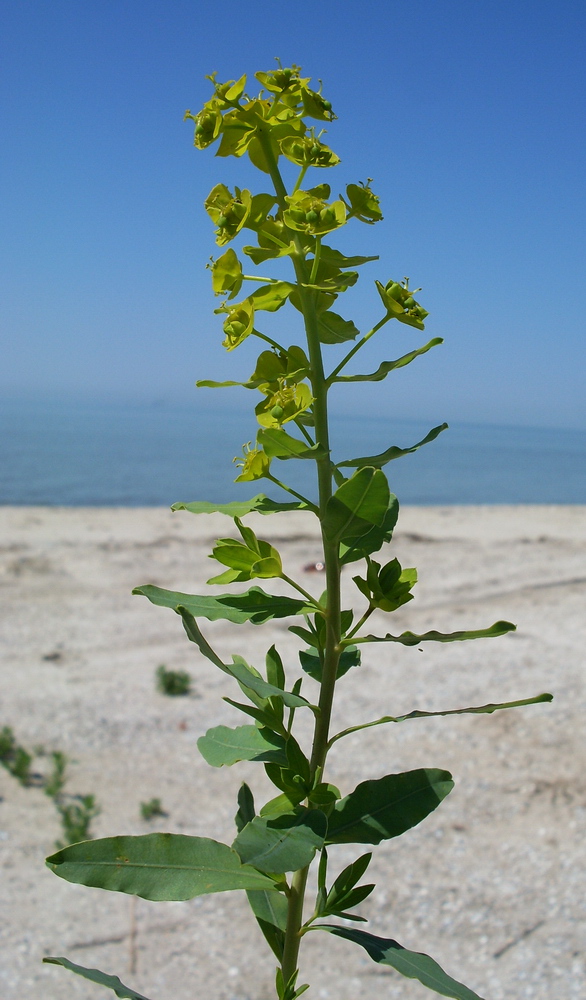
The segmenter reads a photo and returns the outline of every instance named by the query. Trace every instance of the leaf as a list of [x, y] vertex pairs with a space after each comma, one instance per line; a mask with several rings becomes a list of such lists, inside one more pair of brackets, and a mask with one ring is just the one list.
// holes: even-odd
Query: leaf
[[337, 803], [330, 817], [327, 838], [327, 843], [360, 843], [377, 844], [384, 840], [399, 836], [419, 823], [436, 808], [452, 789], [454, 785], [449, 771], [433, 769], [419, 769], [361, 782], [352, 793]]
[[319, 810], [300, 809], [278, 816], [257, 816], [238, 835], [233, 844], [242, 861], [250, 864], [262, 871], [277, 873], [295, 871], [308, 865], [312, 860], [316, 851], [322, 847], [327, 829], [327, 820], [325, 814]]
[[338, 740], [354, 732], [388, 723], [398, 723], [414, 719], [466, 714], [491, 714], [496, 711], [552, 701], [554, 696], [549, 693], [544, 693], [534, 697], [505, 703], [490, 703], [482, 706], [451, 710], [429, 712], [416, 710], [399, 717], [385, 716], [371, 722], [351, 727], [340, 732], [330, 739], [328, 747]]
[[341, 252], [322, 243], [320, 254], [320, 260], [324, 262], [340, 268], [351, 268], [380, 259], [377, 255], [368, 257], [362, 256], [345, 257]]
[[283, 460], [294, 458], [301, 459], [318, 459], [325, 455], [324, 449], [318, 446], [308, 447], [307, 442], [293, 437], [283, 430], [276, 428], [262, 428], [258, 433], [257, 438], [258, 442], [263, 448], [268, 458], [277, 458]]
[[275, 282], [259, 287], [250, 297], [256, 310], [263, 310], [271, 312], [275, 312], [284, 305], [295, 286], [286, 282]]
[[314, 930], [323, 930], [353, 942], [364, 948], [372, 959], [378, 964], [390, 966], [405, 977], [419, 980], [423, 985], [441, 995], [458, 1000], [482, 1000], [482, 998], [464, 985], [451, 978], [433, 959], [425, 954], [407, 950], [393, 939], [380, 938], [369, 933], [355, 928], [320, 924], [314, 924]]
[[316, 609], [307, 602], [283, 596], [268, 595], [260, 587], [253, 587], [241, 594], [226, 594], [215, 597], [191, 595], [166, 590], [150, 584], [133, 589], [132, 594], [146, 596], [154, 605], [171, 608], [179, 614], [182, 607], [195, 617], [203, 617], [211, 621], [221, 619], [236, 623], [249, 622], [258, 625], [275, 618], [282, 618], [294, 615], [313, 613]]
[[337, 463], [337, 468], [348, 467], [352, 467], [361, 468], [366, 466], [380, 468], [392, 460], [399, 458], [407, 454], [414, 452], [424, 445], [435, 439], [444, 430], [448, 428], [448, 424], [444, 423], [434, 428], [420, 441], [413, 446], [405, 449], [394, 446], [391, 447], [384, 452], [377, 455], [358, 458]]
[[234, 656], [232, 664], [226, 665], [228, 672], [237, 679], [242, 686], [250, 689], [262, 698], [278, 697], [290, 708], [304, 707], [309, 708], [315, 713], [319, 712], [318, 707], [309, 703], [305, 698], [292, 692], [287, 692], [265, 681], [257, 672], [252, 669], [241, 656]]
[[268, 892], [261, 890], [247, 891], [248, 901], [264, 936], [278, 960], [282, 961], [288, 912], [288, 905], [286, 897], [282, 893]]
[[218, 726], [207, 731], [197, 742], [198, 749], [208, 764], [215, 767], [230, 766], [240, 761], [256, 761], [286, 764], [285, 739], [266, 728], [261, 729], [251, 725], [245, 725], [232, 729], [225, 726]]
[[49, 964], [53, 964], [61, 966], [81, 976], [86, 979], [112, 990], [120, 1000], [149, 1000], [145, 996], [124, 985], [117, 976], [106, 974], [98, 970], [83, 967], [74, 963], [63, 957], [44, 957], [43, 962]]
[[234, 501], [224, 504], [219, 504], [203, 501], [198, 501], [186, 503], [178, 502], [172, 505], [171, 511], [185, 510], [195, 514], [203, 514], [222, 513], [232, 517], [242, 517], [249, 513], [254, 512], [265, 515], [273, 513], [294, 510], [308, 510], [312, 508], [302, 502], [280, 503], [262, 494], [259, 494], [247, 501]]
[[[318, 651], [314, 648], [299, 651], [300, 662], [303, 670], [315, 680], [321, 683], [322, 677], [322, 663]], [[342, 652], [340, 656], [336, 677], [339, 679], [353, 667], [360, 665], [361, 658], [360, 653], [357, 647], [351, 645], [346, 647]]]
[[198, 645], [202, 653], [224, 672], [236, 679], [245, 693], [250, 697], [252, 692], [260, 697], [262, 706], [264, 700], [275, 697], [282, 700], [284, 704], [291, 708], [308, 707], [315, 713], [319, 713], [318, 707], [311, 704], [305, 699], [296, 693], [284, 691], [280, 688], [265, 681], [255, 669], [247, 664], [242, 657], [235, 655], [231, 664], [223, 662], [211, 648], [203, 636], [194, 617], [184, 608], [178, 607], [188, 639]]
[[363, 855], [344, 869], [336, 879], [326, 897], [320, 915], [324, 916], [334, 913], [340, 914], [349, 907], [356, 905], [368, 896], [375, 887], [374, 883], [355, 888], [357, 883], [365, 872], [373, 855], [369, 852]]
[[373, 373], [366, 375], [336, 376], [333, 381], [339, 382], [382, 381], [393, 370], [400, 368], [409, 364], [416, 358], [426, 353], [433, 347], [443, 343], [443, 338], [437, 337], [431, 340], [425, 345], [404, 355], [396, 360], [382, 363], [377, 370]]
[[398, 519], [399, 507], [399, 502], [394, 494], [390, 494], [390, 502], [382, 524], [368, 527], [365, 533], [354, 539], [340, 545], [340, 564], [345, 565], [378, 551], [385, 542], [389, 542]]
[[235, 851], [226, 845], [207, 838], [165, 833], [154, 833], [141, 836], [121, 836], [84, 842], [72, 845], [47, 858], [47, 865], [54, 873], [70, 882], [127, 893], [151, 900], [183, 900], [206, 894], [237, 889], [273, 889], [273, 883], [264, 875], [247, 865], [243, 865]]
[[254, 818], [255, 814], [255, 807], [253, 794], [249, 786], [244, 781], [238, 792], [237, 800], [238, 804], [238, 810], [235, 816], [235, 823], [238, 833], [242, 830], [244, 826]]
[[328, 501], [322, 527], [326, 536], [331, 540], [344, 541], [354, 540], [369, 531], [372, 525], [383, 525], [390, 501], [390, 493], [387, 479], [381, 470], [373, 468], [363, 468], [354, 473], [350, 479], [340, 486]]
[[328, 310], [320, 314], [318, 320], [318, 331], [320, 341], [325, 344], [336, 344], [355, 339], [355, 337], [359, 335], [359, 331], [352, 321], [346, 320], [336, 313]]
[[353, 637], [353, 643], [366, 642], [397, 642], [407, 646], [415, 646], [424, 641], [434, 641], [443, 642], [464, 641], [478, 638], [497, 637], [516, 630], [516, 625], [506, 621], [499, 621], [486, 629], [459, 631], [445, 634], [433, 630], [418, 635], [408, 631], [396, 636], [389, 633], [382, 637], [378, 637], [370, 635], [362, 637], [358, 636]]

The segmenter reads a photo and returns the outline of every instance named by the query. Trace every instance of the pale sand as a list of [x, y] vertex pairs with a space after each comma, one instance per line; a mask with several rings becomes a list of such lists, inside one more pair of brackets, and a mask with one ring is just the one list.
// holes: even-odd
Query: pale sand
[[[555, 703], [495, 714], [411, 722], [369, 730], [342, 740], [332, 752], [329, 775], [346, 794], [359, 780], [420, 766], [446, 767], [454, 773], [456, 789], [433, 815], [405, 836], [377, 847], [369, 873], [381, 888], [361, 906], [370, 930], [435, 956], [449, 972], [488, 999], [582, 1000], [586, 993], [583, 932], [586, 925], [584, 694], [586, 507], [408, 508], [402, 511], [394, 549], [404, 565], [419, 567], [418, 598], [394, 616], [394, 630], [481, 628], [503, 617], [517, 622], [518, 632], [500, 639], [419, 648], [368, 646], [362, 666], [342, 679], [335, 708], [336, 729], [385, 714], [459, 707], [553, 692]], [[214, 537], [231, 533], [229, 520], [156, 509], [84, 509], [4, 508], [0, 509], [3, 612], [0, 725], [10, 724], [23, 745], [43, 744], [72, 756], [70, 791], [95, 793], [103, 809], [93, 828], [96, 837], [163, 829], [232, 841], [236, 791], [243, 778], [264, 795], [263, 769], [253, 764], [214, 771], [199, 756], [195, 741], [209, 726], [244, 722], [220, 697], [236, 694], [230, 682], [189, 645], [176, 615], [129, 594], [134, 585], [150, 582], [191, 593], [200, 590], [215, 565], [205, 558]], [[136, 902], [136, 971], [128, 971], [131, 900], [124, 896], [67, 884], [42, 866], [59, 832], [54, 807], [38, 788], [23, 789], [0, 767], [0, 855], [2, 867], [0, 1000], [99, 998], [113, 995], [60, 969], [40, 965], [43, 954], [66, 955], [79, 964], [102, 968], [155, 1000], [261, 1000], [272, 996], [274, 960], [259, 937], [242, 895], [233, 892], [179, 903]], [[313, 997], [340, 1000], [432, 997], [423, 987], [375, 965], [361, 949], [325, 935], [308, 936], [301, 981], [311, 977]], [[291, 664], [299, 643], [279, 621], [262, 628], [210, 624], [206, 630], [224, 656], [239, 651], [258, 666], [273, 640]], [[303, 515], [256, 519], [257, 530], [278, 545], [293, 576], [320, 556], [314, 519]], [[154, 670], [160, 664], [189, 670], [196, 678], [192, 697], [169, 699], [154, 691]], [[139, 802], [159, 796], [170, 816], [147, 824], [139, 818]], [[363, 852], [349, 847], [330, 852], [334, 868]], [[307, 572], [305, 586], [318, 589], [322, 581]], [[346, 570], [347, 594], [354, 589]]]

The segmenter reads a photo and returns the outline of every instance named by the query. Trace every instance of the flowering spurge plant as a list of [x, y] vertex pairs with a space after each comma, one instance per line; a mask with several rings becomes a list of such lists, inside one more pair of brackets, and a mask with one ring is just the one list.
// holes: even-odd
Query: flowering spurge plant
[[[257, 98], [246, 94], [246, 78], [219, 84], [212, 75], [213, 96], [195, 116], [195, 146], [201, 150], [218, 143], [217, 156], [248, 156], [271, 190], [256, 192], [217, 184], [204, 202], [223, 252], [211, 265], [212, 288], [219, 297], [227, 352], [253, 336], [262, 342], [255, 368], [246, 383], [201, 381], [207, 387], [242, 385], [256, 393], [256, 444], [245, 446], [236, 483], [266, 479], [290, 494], [285, 503], [262, 495], [223, 504], [198, 501], [173, 505], [194, 514], [221, 512], [234, 520], [235, 533], [217, 541], [211, 556], [223, 569], [208, 582], [227, 586], [276, 579], [289, 585], [291, 596], [278, 596], [257, 585], [216, 596], [178, 593], [147, 585], [134, 590], [155, 604], [175, 611], [199, 652], [235, 683], [227, 702], [249, 719], [244, 725], [212, 727], [197, 743], [202, 756], [213, 768], [256, 760], [275, 787], [275, 795], [258, 810], [251, 789], [243, 783], [238, 793], [235, 838], [231, 846], [206, 838], [165, 833], [107, 838], [69, 846], [47, 859], [52, 872], [70, 881], [158, 900], [179, 900], [231, 890], [244, 891], [263, 936], [277, 961], [276, 988], [278, 1000], [294, 1000], [309, 987], [298, 983], [299, 950], [308, 932], [337, 936], [365, 950], [373, 961], [390, 967], [445, 997], [478, 1000], [478, 994], [449, 976], [433, 958], [360, 928], [366, 919], [354, 911], [376, 888], [364, 880], [375, 845], [405, 833], [433, 812], [454, 787], [450, 773], [439, 768], [421, 768], [364, 781], [348, 792], [329, 782], [325, 764], [332, 745], [361, 729], [431, 716], [493, 711], [551, 700], [549, 693], [514, 702], [360, 719], [345, 731], [332, 731], [331, 718], [336, 684], [359, 663], [363, 644], [388, 643], [412, 646], [427, 642], [449, 643], [503, 635], [516, 627], [505, 620], [473, 631], [371, 634], [366, 624], [374, 611], [391, 614], [411, 600], [418, 574], [387, 555], [400, 508], [383, 470], [390, 462], [435, 439], [447, 425], [437, 426], [411, 448], [390, 447], [382, 453], [333, 461], [330, 446], [327, 393], [337, 383], [380, 381], [442, 342], [437, 337], [367, 374], [346, 374], [349, 362], [379, 329], [394, 320], [422, 331], [427, 314], [406, 281], [375, 282], [381, 305], [381, 319], [365, 334], [333, 308], [340, 295], [358, 281], [360, 267], [377, 257], [347, 256], [332, 246], [336, 231], [354, 219], [372, 226], [383, 217], [370, 181], [348, 184], [344, 193], [332, 198], [330, 184], [306, 182], [307, 172], [337, 166], [339, 159], [324, 141], [321, 125], [335, 119], [330, 102], [294, 67], [255, 74], [263, 89]], [[318, 519], [323, 543], [324, 593], [312, 593], [285, 573], [279, 551], [244, 522], [248, 515], [301, 510]], [[262, 667], [237, 654], [227, 663], [213, 649], [201, 628], [202, 619], [259, 625], [278, 618], [292, 619], [289, 629], [300, 641], [299, 662], [285, 664], [273, 644]], [[265, 319], [289, 303], [298, 312], [303, 343], [286, 345], [264, 331]], [[285, 483], [275, 469], [291, 459], [314, 463], [317, 481], [316, 502]], [[116, 977], [78, 966], [64, 958], [47, 958], [132, 1000], [146, 1000]], [[240, 252], [264, 272], [272, 259], [289, 258], [289, 280], [244, 273], [242, 258], [229, 244], [240, 236], [249, 239]], [[341, 607], [341, 570], [353, 566], [359, 611]], [[328, 867], [339, 845], [356, 844], [356, 859], [333, 878]], [[294, 723], [300, 711], [314, 717], [312, 746], [298, 743]], [[306, 901], [307, 872], [317, 863], [317, 893]], [[350, 349], [332, 366], [328, 352], [347, 345]]]

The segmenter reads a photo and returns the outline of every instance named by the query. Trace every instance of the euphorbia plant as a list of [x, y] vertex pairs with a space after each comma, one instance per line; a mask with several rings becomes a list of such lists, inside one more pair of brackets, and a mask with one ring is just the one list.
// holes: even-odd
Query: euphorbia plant
[[[388, 463], [434, 439], [447, 425], [438, 426], [411, 448], [391, 447], [381, 454], [333, 460], [330, 445], [327, 396], [332, 386], [347, 382], [378, 382], [442, 342], [438, 337], [368, 374], [347, 374], [348, 364], [374, 333], [393, 320], [422, 331], [427, 313], [404, 281], [375, 282], [382, 306], [380, 320], [366, 334], [332, 308], [338, 297], [358, 280], [357, 268], [377, 257], [347, 256], [331, 245], [337, 231], [353, 219], [372, 225], [382, 218], [378, 199], [367, 182], [347, 185], [344, 194], [332, 199], [329, 183], [304, 186], [308, 171], [336, 166], [339, 160], [316, 129], [335, 118], [329, 101], [293, 68], [279, 68], [255, 74], [263, 89], [256, 99], [246, 95], [246, 77], [220, 84], [212, 75], [213, 96], [194, 119], [196, 148], [202, 150], [219, 142], [218, 157], [247, 155], [273, 189], [256, 193], [218, 183], [204, 202], [223, 253], [210, 265], [214, 292], [221, 296], [225, 347], [230, 352], [252, 336], [263, 342], [255, 367], [247, 382], [199, 382], [203, 387], [242, 385], [260, 395], [255, 411], [259, 427], [254, 446], [245, 446], [238, 483], [267, 479], [292, 495], [284, 502], [261, 495], [224, 504], [198, 501], [173, 505], [194, 514], [220, 512], [234, 518], [235, 534], [218, 540], [211, 555], [223, 568], [209, 583], [227, 585], [275, 579], [290, 585], [291, 596], [273, 595], [257, 585], [218, 596], [187, 595], [148, 585], [135, 589], [155, 604], [175, 610], [198, 651], [235, 683], [240, 692], [224, 699], [251, 720], [234, 728], [215, 726], [197, 744], [206, 762], [216, 767], [257, 760], [275, 787], [276, 794], [257, 811], [251, 789], [243, 783], [238, 793], [237, 834], [231, 846], [207, 838], [158, 833], [102, 839], [67, 847], [47, 860], [52, 871], [70, 881], [158, 900], [178, 900], [229, 890], [244, 890], [265, 939], [277, 960], [276, 990], [279, 1000], [293, 1000], [308, 987], [297, 983], [299, 949], [307, 932], [331, 933], [365, 949], [371, 958], [447, 997], [472, 1000], [478, 995], [449, 976], [432, 958], [355, 927], [366, 918], [353, 911], [376, 887], [361, 883], [371, 859], [371, 846], [405, 833], [431, 813], [454, 787], [446, 770], [426, 767], [362, 782], [344, 794], [327, 779], [326, 764], [330, 748], [350, 733], [373, 726], [436, 715], [480, 713], [551, 700], [548, 694], [513, 702], [359, 720], [341, 733], [331, 729], [335, 685], [360, 661], [361, 646], [372, 643], [454, 642], [503, 635], [515, 627], [505, 620], [474, 631], [371, 634], [366, 625], [373, 612], [391, 614], [412, 599], [417, 571], [402, 567], [388, 550], [399, 509], [383, 469]], [[247, 514], [293, 511], [318, 519], [323, 545], [325, 592], [312, 593], [285, 573], [279, 551], [244, 522]], [[275, 618], [291, 618], [290, 631], [301, 640], [298, 663], [284, 663], [274, 645], [267, 651], [264, 671], [237, 654], [227, 663], [211, 647], [199, 626], [202, 619], [261, 625]], [[288, 303], [298, 312], [303, 343], [286, 346], [262, 330], [263, 314], [276, 312]], [[275, 473], [281, 461], [314, 462], [318, 499], [305, 497]], [[290, 259], [289, 280], [245, 274], [241, 258], [229, 244], [245, 234], [256, 241], [240, 249], [263, 273], [277, 257]], [[110, 988], [120, 997], [142, 998], [113, 976], [82, 968], [61, 957], [49, 959]], [[341, 569], [354, 564], [359, 611], [342, 608], [340, 591]], [[357, 844], [357, 858], [332, 879], [327, 865], [339, 845]], [[313, 715], [312, 746], [301, 746], [294, 733], [297, 712]], [[306, 901], [308, 871], [317, 862], [317, 893]], [[239, 297], [251, 281], [258, 285], [250, 294]], [[334, 364], [326, 358], [332, 347], [339, 352]], [[352, 345], [340, 359], [340, 344]]]

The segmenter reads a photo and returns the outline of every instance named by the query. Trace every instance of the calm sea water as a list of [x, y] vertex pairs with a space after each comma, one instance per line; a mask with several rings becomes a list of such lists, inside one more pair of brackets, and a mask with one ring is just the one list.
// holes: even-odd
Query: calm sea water
[[[115, 506], [169, 505], [178, 500], [206, 499], [221, 502], [262, 492], [277, 497], [280, 492], [265, 482], [232, 485], [236, 472], [231, 460], [246, 440], [254, 437], [255, 425], [249, 414], [208, 409], [197, 405], [136, 402], [8, 399], [0, 402], [0, 503], [20, 505]], [[586, 431], [505, 427], [461, 424], [452, 427], [431, 444], [386, 466], [391, 486], [405, 504], [586, 503]], [[334, 417], [332, 423], [334, 457], [339, 460], [383, 451], [391, 445], [410, 446], [426, 434], [431, 425], [384, 419]], [[274, 462], [276, 474], [312, 497], [314, 493], [311, 462]]]

